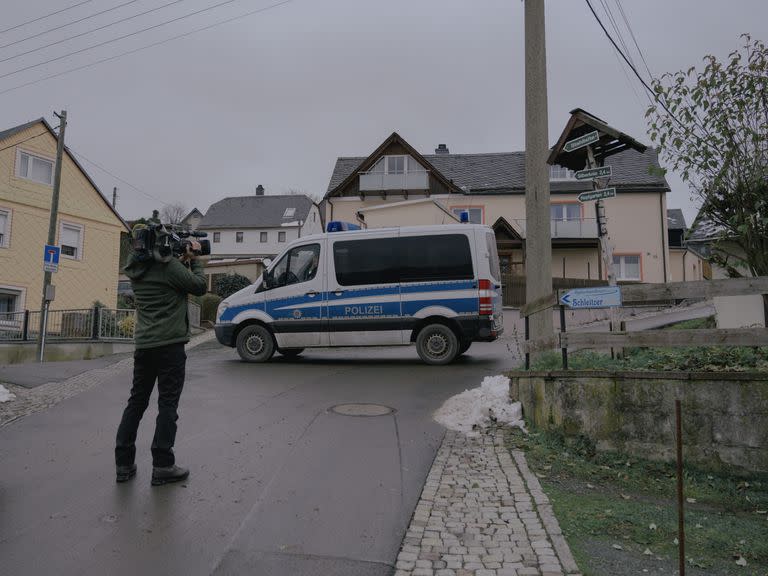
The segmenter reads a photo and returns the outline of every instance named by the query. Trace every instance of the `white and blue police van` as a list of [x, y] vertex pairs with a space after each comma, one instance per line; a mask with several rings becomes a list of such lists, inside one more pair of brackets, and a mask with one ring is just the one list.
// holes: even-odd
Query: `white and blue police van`
[[414, 345], [424, 363], [436, 365], [447, 364], [468, 350], [472, 342], [493, 342], [503, 331], [501, 277], [494, 233], [489, 226], [465, 224], [353, 230], [356, 226], [330, 221], [327, 233], [303, 237], [291, 242], [274, 262], [266, 261], [266, 270], [256, 282], [223, 300], [217, 311], [215, 333], [220, 344], [236, 348], [242, 359], [249, 362], [266, 362], [277, 352], [287, 357], [298, 356], [305, 348], [326, 347]]

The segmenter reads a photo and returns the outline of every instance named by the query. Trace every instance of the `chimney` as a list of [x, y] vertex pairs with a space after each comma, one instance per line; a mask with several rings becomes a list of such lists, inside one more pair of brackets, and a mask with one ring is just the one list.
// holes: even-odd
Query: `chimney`
[[255, 192], [256, 196], [264, 196], [264, 187], [260, 184], [256, 187], [256, 191]]
[[435, 154], [449, 154], [449, 149], [448, 149], [446, 144], [439, 144], [437, 148], [435, 150]]

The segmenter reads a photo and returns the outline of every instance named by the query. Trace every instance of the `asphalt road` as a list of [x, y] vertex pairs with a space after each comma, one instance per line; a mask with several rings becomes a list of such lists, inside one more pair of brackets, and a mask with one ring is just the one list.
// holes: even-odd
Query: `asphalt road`
[[[447, 368], [422, 365], [413, 348], [317, 350], [291, 361], [277, 357], [267, 365], [242, 364], [234, 351], [210, 342], [189, 352], [186, 387], [182, 396], [176, 451], [178, 462], [192, 469], [187, 483], [150, 488], [151, 461], [149, 449], [157, 409], [148, 410], [137, 440], [139, 475], [131, 482], [117, 486], [114, 481], [113, 439], [130, 384], [129, 373], [0, 429], [0, 573], [15, 575], [126, 574], [390, 575], [401, 541], [444, 432], [430, 417], [447, 397], [479, 384], [483, 377], [516, 365], [510, 335], [492, 344], [474, 344], [466, 356]], [[394, 408], [393, 414], [371, 417], [339, 415], [329, 409], [343, 403], [370, 403]]]

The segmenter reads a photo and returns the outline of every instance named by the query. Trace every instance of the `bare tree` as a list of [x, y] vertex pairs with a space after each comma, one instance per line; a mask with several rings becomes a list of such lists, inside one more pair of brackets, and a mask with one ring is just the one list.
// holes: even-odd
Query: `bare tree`
[[168, 224], [179, 224], [186, 215], [187, 210], [183, 203], [174, 203], [172, 204], [167, 204], [162, 208], [161, 215], [161, 222]]

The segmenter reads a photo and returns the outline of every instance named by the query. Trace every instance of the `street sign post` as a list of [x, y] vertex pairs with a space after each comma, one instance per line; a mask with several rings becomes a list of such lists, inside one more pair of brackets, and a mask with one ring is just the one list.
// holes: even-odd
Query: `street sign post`
[[608, 177], [612, 176], [612, 170], [611, 166], [606, 166], [602, 167], [582, 170], [575, 172], [575, 178], [578, 180], [582, 180], [593, 179], [603, 177]]
[[607, 198], [616, 197], [616, 188], [605, 188], [581, 193], [577, 196], [578, 201], [582, 203]]
[[577, 289], [572, 289], [568, 291], [560, 296], [560, 303], [572, 309], [605, 308], [621, 306], [621, 289], [618, 285], [601, 287]]
[[45, 272], [50, 272], [54, 273], [58, 271], [60, 252], [60, 247], [52, 245], [45, 245], [44, 252], [44, 264], [43, 268]]
[[581, 148], [598, 141], [599, 137], [598, 131], [595, 131], [585, 134], [579, 137], [569, 141], [564, 144], [563, 150], [566, 152], [571, 152]]

